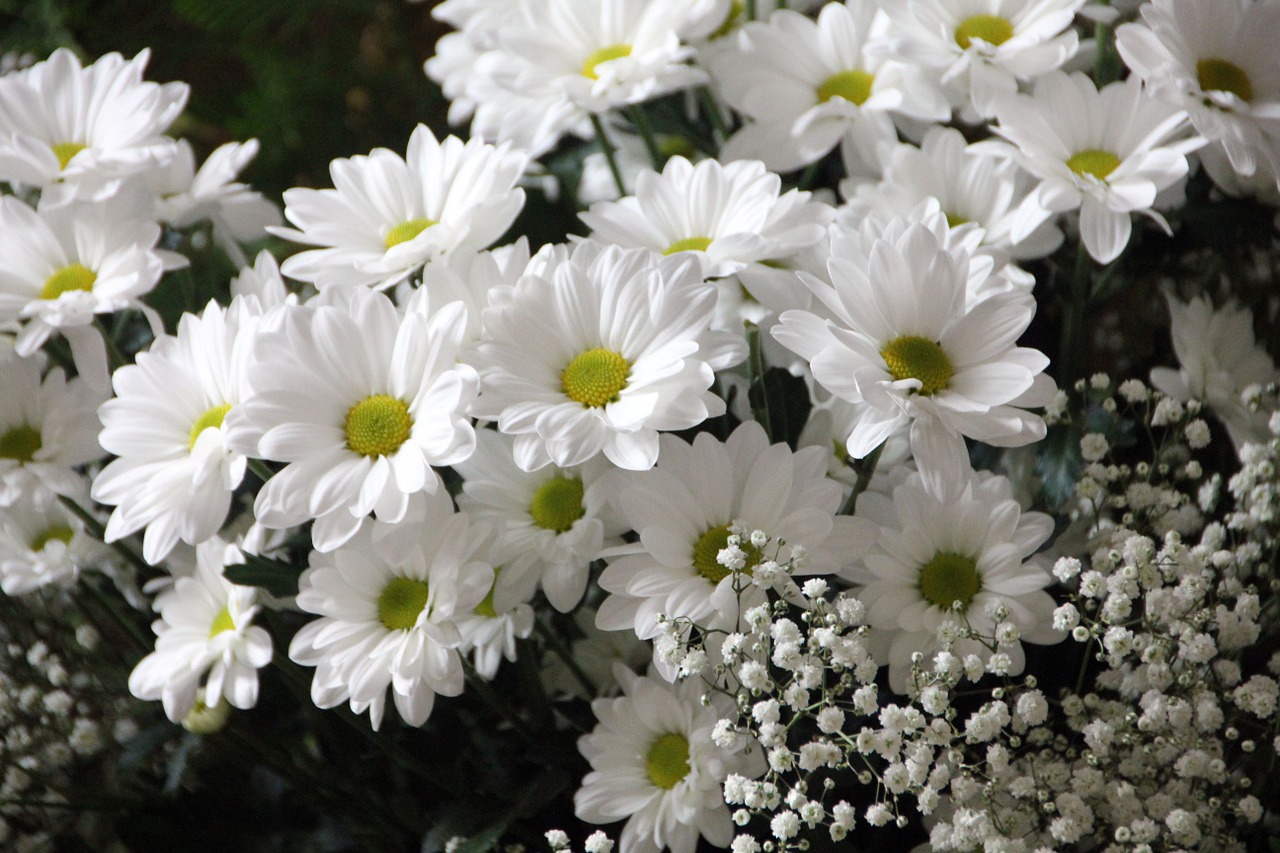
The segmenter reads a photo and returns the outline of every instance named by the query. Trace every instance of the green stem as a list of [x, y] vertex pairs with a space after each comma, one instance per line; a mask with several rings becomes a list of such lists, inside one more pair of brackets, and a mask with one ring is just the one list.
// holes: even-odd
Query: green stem
[[716, 144], [722, 144], [724, 139], [728, 134], [728, 126], [714, 95], [709, 88], [703, 87], [699, 93], [704, 108], [708, 114], [716, 136]]
[[857, 478], [851, 492], [842, 505], [838, 514], [843, 515], [852, 514], [855, 507], [858, 496], [866, 490], [873, 477], [884, 448], [882, 443], [861, 460], [857, 460], [852, 464], [857, 473]]
[[748, 20], [755, 20], [757, 16], [757, 4], [756, 0], [745, 0], [746, 14]]
[[797, 186], [800, 190], [808, 190], [813, 184], [818, 175], [822, 160], [820, 159], [810, 164], [805, 168], [800, 177]]
[[140, 556], [130, 549], [120, 540], [110, 543], [105, 543], [105, 527], [90, 513], [73, 500], [65, 495], [59, 495], [59, 501], [78, 518], [82, 521], [87, 529], [98, 539], [111, 547], [136, 569], [148, 576], [153, 572], [153, 568]]
[[747, 323], [747, 334], [749, 353], [747, 365], [748, 371], [748, 395], [754, 419], [763, 426], [772, 443], [774, 440], [773, 431], [765, 381], [765, 366], [760, 337], [760, 329], [753, 323]]
[[590, 118], [595, 134], [598, 145], [605, 157], [620, 197], [627, 196], [627, 192], [624, 181], [615, 156], [616, 149], [607, 134], [599, 114], [591, 113]]
[[[1123, 70], [1123, 66], [1115, 46], [1114, 31], [1110, 24], [1098, 23], [1095, 26], [1095, 42], [1094, 75], [1096, 86], [1100, 89], [1107, 84], [1119, 79]], [[1109, 5], [1109, 0], [1100, 0], [1101, 5]]]
[[557, 655], [584, 689], [588, 697], [596, 697], [598, 689], [573, 658], [571, 651], [550, 625], [548, 625], [539, 617], [535, 622], [535, 630], [544, 640], [551, 651]]
[[636, 105], [628, 110], [628, 114], [639, 133], [642, 139], [648, 154], [656, 171], [661, 171], [664, 163], [664, 158], [656, 136], [648, 119], [642, 107]]
[[251, 458], [247, 458], [247, 468], [264, 484], [274, 476], [275, 472], [261, 460]]
[[502, 717], [524, 738], [532, 745], [542, 744], [543, 740], [519, 715], [476, 671], [469, 661], [463, 659], [465, 675], [468, 686], [478, 694], [483, 702]]
[[1066, 300], [1059, 356], [1060, 374], [1060, 388], [1069, 389], [1080, 376], [1084, 360], [1085, 334], [1085, 316], [1089, 301], [1090, 287], [1093, 269], [1092, 261], [1085, 246], [1082, 242], [1078, 247], [1075, 270]]

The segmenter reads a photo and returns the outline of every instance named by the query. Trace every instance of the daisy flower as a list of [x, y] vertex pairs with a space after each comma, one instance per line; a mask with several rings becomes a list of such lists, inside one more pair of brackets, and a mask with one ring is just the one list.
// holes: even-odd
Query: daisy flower
[[[851, 579], [863, 585], [853, 593], [866, 607], [866, 622], [873, 630], [868, 640], [879, 664], [888, 664], [890, 685], [895, 692], [908, 693], [912, 654], [922, 653], [927, 661], [940, 647], [938, 632], [947, 625], [955, 629], [968, 625], [987, 638], [995, 635], [997, 621], [1013, 624], [1022, 640], [1002, 645], [999, 650], [1011, 658], [1010, 674], [1020, 674], [1026, 662], [1021, 641], [1043, 644], [1059, 642], [1064, 635], [1052, 627], [1053, 599], [1044, 589], [1054, 581], [1050, 572], [1031, 557], [1053, 533], [1054, 524], [1050, 515], [1021, 511], [1007, 479], [983, 471], [971, 474], [954, 499], [939, 499], [916, 474], [894, 490], [892, 498], [871, 491], [859, 497], [857, 513], [881, 526], [877, 544]], [[985, 662], [993, 651], [976, 639], [955, 639], [953, 653], [962, 657], [973, 653]]]
[[552, 250], [535, 259], [541, 271], [523, 278], [514, 289], [498, 289], [484, 315], [485, 334], [473, 360], [482, 375], [483, 391], [472, 411], [477, 417], [496, 421], [501, 431], [515, 436], [514, 457], [521, 470], [532, 471], [553, 463], [563, 468], [581, 464], [601, 453], [620, 468], [642, 470], [652, 467], [658, 455], [658, 430], [686, 429], [724, 412], [724, 402], [710, 390], [715, 372], [743, 361], [747, 350], [739, 335], [709, 330], [716, 302], [715, 288], [703, 282], [696, 260], [686, 257], [661, 257], [645, 249], [624, 250], [585, 240], [570, 250]]
[[514, 186], [527, 166], [527, 157], [505, 145], [494, 148], [476, 137], [466, 142], [451, 136], [439, 143], [426, 125], [419, 125], [411, 135], [405, 159], [386, 149], [376, 149], [366, 156], [334, 159], [329, 168], [335, 189], [296, 188], [285, 191], [285, 217], [297, 228], [269, 228], [270, 232], [291, 241], [319, 247], [288, 257], [282, 268], [285, 275], [324, 287], [332, 285], [392, 285], [414, 273], [425, 264], [453, 252], [482, 249], [499, 238], [512, 223], [524, 204], [524, 191]]
[[526, 602], [500, 607], [496, 597], [499, 580], [505, 568], [494, 567], [494, 580], [485, 598], [469, 613], [460, 613], [456, 619], [462, 641], [458, 652], [463, 655], [470, 655], [476, 672], [487, 681], [494, 678], [503, 659], [513, 662], [517, 660], [517, 639], [527, 639], [533, 631], [534, 615], [532, 608]]
[[161, 617], [152, 625], [157, 637], [155, 651], [138, 663], [129, 677], [129, 691], [140, 700], [161, 700], [168, 719], [181, 722], [200, 700], [205, 708], [215, 708], [224, 698], [234, 707], [245, 710], [255, 706], [258, 694], [258, 670], [272, 659], [272, 637], [262, 628], [251, 624], [258, 610], [256, 588], [233, 585], [223, 575], [223, 566], [243, 562], [240, 550], [215, 537], [198, 546], [196, 573], [176, 580], [173, 586], [158, 596], [154, 605]]
[[44, 188], [49, 199], [100, 197], [114, 192], [120, 178], [162, 165], [174, 156], [175, 143], [163, 134], [185, 106], [189, 91], [185, 83], [158, 84], [141, 80], [150, 54], [146, 49], [129, 61], [117, 53], [107, 54], [86, 69], [72, 51], [61, 47], [46, 60], [22, 71], [0, 77], [0, 126], [6, 130], [0, 137], [0, 180]]
[[527, 270], [530, 260], [528, 239], [522, 236], [513, 244], [490, 251], [455, 253], [425, 267], [420, 287], [410, 287], [408, 282], [402, 282], [397, 291], [397, 304], [404, 306], [407, 312], [429, 317], [437, 310], [455, 302], [461, 302], [466, 308], [466, 326], [463, 338], [464, 346], [474, 345], [482, 336], [482, 313], [488, 305], [490, 291], [496, 288], [514, 286]]
[[1041, 181], [1033, 194], [1035, 204], [1047, 211], [1064, 212], [1079, 209], [1081, 238], [1088, 252], [1099, 263], [1110, 263], [1124, 250], [1132, 232], [1131, 213], [1143, 214], [1168, 231], [1164, 218], [1153, 209], [1158, 194], [1186, 176], [1189, 168], [1186, 155], [1204, 143], [1201, 137], [1185, 138], [1186, 112], [1145, 95], [1138, 77], [1107, 85], [1100, 92], [1086, 75], [1055, 72], [1038, 79], [1034, 95], [1016, 95], [1004, 100], [997, 109], [999, 124], [993, 129], [1009, 142], [991, 140], [975, 144], [971, 150], [1012, 160]]
[[1215, 180], [1234, 171], [1246, 176], [1253, 175], [1263, 163], [1271, 177], [1280, 172], [1280, 60], [1275, 49], [1275, 34], [1280, 31], [1280, 6], [1272, 2], [1242, 2], [1238, 0], [1155, 0], [1141, 7], [1142, 22], [1118, 26], [1115, 41], [1122, 58], [1153, 96], [1186, 111], [1197, 133], [1212, 142], [1204, 162]]
[[744, 745], [734, 750], [716, 746], [710, 734], [719, 720], [736, 714], [731, 698], [711, 692], [705, 705], [701, 698], [706, 686], [696, 678], [675, 686], [635, 674], [618, 665], [616, 674], [624, 692], [620, 697], [592, 701], [592, 709], [599, 721], [594, 731], [579, 739], [578, 748], [592, 766], [574, 797], [575, 815], [588, 823], [605, 824], [628, 819], [619, 837], [619, 853], [658, 853], [665, 848], [675, 853], [694, 853], [701, 836], [718, 848], [727, 848], [733, 836], [733, 825], [720, 788], [726, 777], [734, 773], [753, 778], [765, 771], [762, 750]]
[[969, 467], [964, 436], [999, 446], [1020, 446], [1041, 439], [1047, 431], [1043, 419], [1023, 409], [1048, 403], [1054, 393], [1053, 381], [1042, 373], [1049, 361], [1040, 351], [1015, 346], [1032, 319], [1035, 304], [1016, 292], [996, 292], [970, 305], [971, 268], [969, 254], [958, 248], [947, 250], [927, 225], [898, 220], [864, 252], [853, 241], [829, 263], [830, 284], [808, 274], [800, 276], [824, 307], [824, 314], [795, 310], [784, 312], [772, 335], [810, 363], [814, 379], [830, 392], [852, 403], [868, 403], [845, 443], [849, 454], [862, 459], [909, 422], [912, 453], [931, 486], [944, 496], [959, 487]]
[[496, 603], [503, 610], [514, 601], [526, 601], [540, 584], [550, 604], [563, 613], [577, 606], [586, 588], [590, 565], [605, 548], [619, 545], [624, 528], [608, 506], [601, 478], [611, 467], [599, 458], [570, 469], [549, 465], [530, 473], [519, 469], [513, 457], [514, 438], [488, 430], [479, 430], [475, 454], [454, 467], [464, 478], [462, 494], [457, 498], [460, 508], [489, 523], [495, 530], [495, 552], [503, 566]]
[[370, 512], [391, 523], [404, 517], [412, 493], [437, 490], [440, 481], [431, 465], [451, 465], [470, 456], [475, 444], [474, 429], [462, 414], [476, 394], [479, 381], [473, 369], [456, 361], [465, 325], [464, 308], [456, 302], [427, 319], [415, 313], [400, 317], [389, 298], [377, 291], [345, 288], [332, 297], [289, 309], [278, 328], [261, 332], [248, 377], [252, 395], [227, 413], [228, 447], [247, 456], [289, 463], [259, 491], [255, 504], [256, 520], [270, 528], [292, 527], [314, 518], [313, 545], [326, 552], [347, 541]]
[[58, 503], [52, 503], [44, 507], [28, 503], [19, 503], [0, 509], [0, 590], [11, 596], [22, 595], [48, 585], [74, 581], [81, 570], [96, 567], [104, 558], [103, 547], [84, 528], [83, 522]]
[[421, 726], [432, 712], [436, 695], [457, 696], [463, 690], [463, 668], [458, 649], [462, 642], [456, 619], [480, 606], [493, 582], [493, 567], [476, 556], [486, 544], [487, 528], [472, 524], [467, 514], [455, 514], [448, 496], [442, 489], [435, 495], [418, 495], [408, 516], [395, 526], [379, 522], [363, 527], [347, 546], [329, 554], [313, 553], [310, 567], [301, 575], [296, 603], [301, 610], [321, 617], [304, 626], [291, 641], [289, 655], [295, 662], [316, 668], [311, 694], [316, 706], [327, 709], [348, 701], [355, 714], [369, 711], [373, 729], [378, 730], [384, 714], [388, 687], [400, 716], [411, 725]]

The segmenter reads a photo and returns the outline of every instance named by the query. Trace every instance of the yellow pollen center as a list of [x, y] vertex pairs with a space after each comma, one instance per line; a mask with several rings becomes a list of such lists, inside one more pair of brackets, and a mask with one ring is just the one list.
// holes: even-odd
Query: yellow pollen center
[[367, 457], [392, 455], [409, 438], [413, 422], [405, 402], [387, 395], [373, 395], [352, 406], [346, 415], [344, 429], [348, 448], [355, 453]]
[[529, 512], [535, 524], [539, 527], [561, 533], [568, 531], [576, 521], [584, 516], [585, 510], [583, 504], [584, 488], [581, 479], [555, 476], [540, 485], [534, 494], [529, 507]]
[[950, 611], [958, 602], [962, 610], [967, 608], [974, 597], [983, 588], [974, 558], [951, 552], [939, 552], [927, 563], [920, 567], [919, 588], [924, 598], [940, 608]]
[[0, 458], [14, 460], [25, 463], [33, 461], [35, 454], [42, 448], [42, 435], [40, 431], [28, 425], [21, 425], [11, 428], [0, 436]]
[[224, 632], [235, 630], [235, 624], [228, 607], [224, 606], [219, 611], [212, 622], [209, 634], [210, 639]]
[[671, 255], [679, 252], [688, 251], [706, 251], [712, 242], [712, 238], [708, 237], [691, 237], [678, 240], [669, 245], [663, 252], [664, 255]]
[[880, 353], [894, 380], [917, 379], [923, 384], [917, 393], [930, 396], [947, 388], [950, 380], [954, 375], [954, 369], [949, 358], [938, 343], [919, 336], [902, 336], [888, 343]]
[[946, 213], [945, 217], [949, 227], [952, 228], [956, 228], [971, 221], [971, 220], [960, 215], [951, 213]]
[[1240, 67], [1226, 60], [1214, 58], [1206, 58], [1198, 61], [1196, 65], [1198, 82], [1202, 91], [1219, 91], [1230, 92], [1246, 103], [1251, 101], [1253, 96], [1253, 86], [1248, 74]]
[[621, 391], [626, 387], [630, 364], [621, 354], [602, 348], [594, 348], [576, 356], [561, 373], [562, 389], [568, 398], [587, 407], [597, 408], [618, 400]]
[[589, 54], [583, 61], [581, 72], [583, 76], [593, 80], [598, 79], [596, 68], [601, 64], [613, 60], [630, 56], [633, 47], [626, 44], [615, 44], [603, 47]]
[[407, 630], [415, 626], [420, 615], [426, 607], [429, 597], [429, 587], [426, 582], [405, 577], [395, 577], [388, 582], [379, 597], [377, 605], [379, 621], [389, 630]]
[[390, 229], [385, 236], [385, 246], [388, 250], [402, 243], [407, 242], [415, 238], [424, 231], [438, 223], [434, 220], [424, 218], [410, 220], [399, 224]]
[[473, 609], [473, 613], [482, 617], [492, 619], [498, 615], [494, 606], [494, 598], [498, 576], [502, 567], [494, 567], [494, 581], [484, 599]]
[[820, 102], [824, 103], [835, 97], [839, 97], [856, 105], [860, 106], [870, 97], [875, 75], [865, 71], [855, 69], [836, 73], [824, 80], [818, 87], [817, 94]]
[[676, 733], [668, 733], [657, 739], [650, 748], [646, 756], [646, 771], [651, 782], [656, 786], [669, 791], [689, 774], [689, 743], [683, 735]]
[[730, 6], [724, 21], [707, 39], [714, 40], [724, 37], [734, 30], [742, 19], [745, 13], [745, 5], [743, 0], [731, 0]]
[[74, 142], [65, 142], [52, 145], [51, 148], [59, 163], [60, 170], [65, 170], [68, 165], [71, 161], [80, 151], [85, 150], [86, 146], [82, 144]]
[[971, 45], [972, 39], [978, 39], [994, 46], [999, 46], [1011, 38], [1015, 34], [1011, 22], [1001, 16], [987, 15], [974, 15], [962, 21], [955, 31], [955, 40], [961, 48], [967, 50]]
[[42, 532], [35, 537], [30, 544], [31, 551], [39, 553], [52, 541], [58, 541], [66, 544], [70, 543], [74, 535], [73, 529], [66, 526], [54, 526]]
[[199, 437], [206, 428], [219, 428], [222, 424], [225, 416], [232, 408], [231, 404], [223, 404], [209, 409], [197, 418], [189, 434], [189, 449], [193, 449]]
[[[717, 584], [731, 573], [730, 569], [718, 562], [719, 552], [728, 547], [728, 539], [730, 535], [730, 528], [728, 524], [710, 528], [695, 543], [693, 553], [693, 565], [699, 574], [713, 584]], [[747, 555], [741, 572], [749, 574], [754, 567], [760, 563], [761, 552], [748, 541], [743, 540], [738, 547]]]
[[1104, 181], [1120, 164], [1120, 158], [1108, 151], [1097, 149], [1088, 149], [1075, 153], [1067, 162], [1067, 166], [1075, 173], [1082, 176], [1087, 174]]
[[57, 300], [62, 294], [72, 291], [91, 291], [96, 280], [96, 273], [81, 264], [75, 263], [54, 272], [46, 281], [42, 289], [40, 299], [45, 300]]

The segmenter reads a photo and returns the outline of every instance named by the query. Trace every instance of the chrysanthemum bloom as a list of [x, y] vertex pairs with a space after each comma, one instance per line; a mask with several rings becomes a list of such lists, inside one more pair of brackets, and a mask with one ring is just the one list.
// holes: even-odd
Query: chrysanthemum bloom
[[608, 505], [601, 477], [612, 468], [599, 457], [572, 469], [549, 465], [529, 473], [518, 468], [513, 457], [514, 438], [488, 430], [478, 431], [476, 453], [454, 467], [465, 479], [458, 507], [489, 523], [494, 530], [496, 557], [503, 567], [494, 600], [500, 610], [529, 599], [539, 584], [554, 608], [564, 613], [577, 606], [585, 590], [591, 564], [605, 548], [620, 544], [624, 528]]
[[937, 72], [954, 103], [974, 120], [992, 116], [999, 100], [1015, 93], [1019, 84], [1059, 68], [1077, 52], [1079, 39], [1072, 26], [1075, 14], [1086, 0], [885, 0], [878, 0], [880, 6], [893, 22], [888, 39], [893, 55]]
[[1155, 0], [1141, 7], [1142, 23], [1123, 24], [1116, 31], [1117, 48], [1125, 62], [1153, 96], [1186, 110], [1197, 133], [1213, 143], [1201, 156], [1214, 180], [1229, 182], [1230, 171], [1252, 176], [1262, 163], [1272, 179], [1280, 172], [1280, 57], [1275, 48], [1275, 34], [1280, 31], [1280, 3], [1233, 0]]
[[288, 309], [279, 328], [261, 332], [249, 373], [252, 396], [227, 414], [228, 446], [248, 456], [289, 463], [258, 492], [254, 514], [268, 528], [290, 527], [314, 518], [313, 545], [326, 552], [347, 541], [370, 512], [391, 523], [403, 517], [413, 492], [437, 490], [439, 478], [430, 466], [453, 464], [467, 458], [475, 447], [474, 429], [463, 414], [479, 388], [475, 370], [456, 361], [466, 321], [461, 303], [442, 309], [429, 320], [411, 312], [402, 319], [389, 299], [377, 291], [345, 288], [331, 298]]
[[[707, 433], [700, 433], [691, 445], [674, 436], [662, 436], [659, 464], [648, 472], [619, 472], [609, 481], [610, 497], [623, 521], [640, 535], [638, 544], [615, 548], [599, 585], [612, 594], [600, 605], [596, 624], [605, 630], [633, 630], [643, 640], [659, 635], [659, 613], [674, 619], [688, 619], [703, 628], [737, 630], [740, 611], [765, 600], [762, 588], [749, 586], [753, 569], [765, 561], [787, 562], [798, 547], [805, 553], [800, 574], [835, 574], [867, 552], [875, 530], [860, 519], [838, 514], [843, 494], [842, 486], [827, 477], [827, 450], [813, 447], [793, 453], [784, 443], [770, 444], [762, 427], [752, 421], [740, 425], [724, 444]], [[737, 575], [718, 560], [734, 525], [786, 541], [776, 554], [744, 541], [745, 564]], [[735, 586], [748, 588], [741, 602]]]
[[214, 537], [197, 548], [197, 569], [193, 575], [177, 579], [173, 586], [157, 597], [155, 607], [161, 617], [152, 625], [157, 637], [155, 651], [139, 662], [128, 679], [131, 694], [143, 700], [161, 700], [169, 720], [180, 722], [195, 706], [198, 698], [205, 707], [214, 708], [224, 698], [234, 707], [246, 710], [255, 706], [258, 693], [257, 670], [269, 663], [272, 656], [271, 636], [262, 628], [251, 624], [258, 609], [256, 588], [233, 585], [223, 577], [223, 566], [243, 561], [239, 550]]
[[0, 180], [44, 188], [49, 200], [103, 195], [115, 191], [119, 179], [164, 164], [175, 155], [174, 141], [163, 134], [187, 103], [188, 87], [183, 83], [158, 84], [141, 80], [150, 54], [146, 49], [127, 62], [117, 53], [109, 53], [85, 69], [72, 51], [64, 48], [29, 69], [0, 77]]
[[574, 797], [575, 813], [580, 820], [603, 825], [627, 819], [619, 839], [620, 853], [658, 853], [665, 848], [675, 853], [694, 853], [701, 836], [720, 849], [728, 847], [733, 835], [733, 824], [720, 787], [730, 773], [754, 778], [766, 769], [762, 750], [756, 745], [727, 749], [715, 745], [710, 733], [721, 718], [732, 718], [736, 711], [730, 698], [713, 692], [705, 706], [700, 699], [706, 687], [699, 679], [690, 679], [677, 686], [638, 676], [621, 666], [614, 668], [624, 694], [614, 699], [596, 699], [591, 706], [599, 722], [592, 732], [578, 740], [579, 750], [593, 766]]
[[524, 191], [515, 187], [527, 164], [527, 156], [504, 145], [495, 148], [476, 137], [465, 143], [452, 135], [439, 143], [428, 127], [420, 124], [410, 137], [406, 158], [380, 147], [368, 155], [334, 160], [329, 168], [335, 189], [296, 188], [285, 191], [286, 217], [296, 228], [269, 228], [281, 238], [319, 247], [288, 257], [282, 268], [286, 275], [324, 287], [335, 285], [392, 285], [414, 273], [426, 263], [456, 251], [484, 249], [506, 231], [524, 204]]
[[[939, 500], [915, 474], [889, 496], [868, 491], [858, 501], [858, 514], [880, 525], [879, 542], [852, 578], [863, 585], [853, 594], [867, 606], [866, 622], [874, 629], [868, 640], [880, 664], [889, 664], [890, 686], [898, 693], [908, 692], [912, 654], [920, 651], [927, 662], [939, 647], [938, 629], [970, 626], [986, 637], [995, 636], [998, 620], [1015, 626], [1019, 638], [998, 648], [1009, 657], [1009, 674], [1020, 674], [1026, 664], [1021, 642], [1055, 643], [1065, 636], [1052, 627], [1053, 599], [1044, 589], [1053, 582], [1052, 574], [1031, 557], [1053, 533], [1053, 519], [1046, 514], [1021, 512], [1008, 479], [984, 472], [972, 473], [955, 499]], [[956, 639], [952, 652], [961, 657], [972, 653], [986, 662], [993, 651], [975, 639]], [[999, 620], [992, 616], [1001, 607], [1008, 612]]]
[[530, 260], [528, 239], [522, 236], [513, 244], [489, 251], [455, 253], [429, 265], [423, 271], [421, 286], [411, 288], [408, 282], [402, 282], [397, 293], [397, 303], [411, 313], [416, 312], [425, 317], [454, 302], [462, 302], [466, 308], [466, 329], [463, 339], [464, 347], [474, 344], [482, 337], [482, 314], [488, 305], [490, 291], [497, 287], [514, 286], [527, 270]]
[[106, 556], [100, 542], [84, 529], [83, 522], [59, 504], [52, 503], [44, 507], [29, 503], [19, 503], [0, 509], [0, 589], [7, 595], [22, 595], [47, 585], [73, 581], [82, 569], [96, 568]]
[[1090, 255], [1100, 263], [1110, 263], [1126, 248], [1132, 229], [1131, 214], [1143, 214], [1168, 231], [1164, 218], [1152, 208], [1159, 194], [1186, 176], [1189, 168], [1186, 155], [1204, 144], [1202, 137], [1185, 137], [1186, 113], [1144, 93], [1137, 77], [1105, 86], [1100, 92], [1086, 75], [1054, 72], [1039, 79], [1033, 95], [1017, 95], [1003, 100], [996, 110], [1000, 121], [995, 131], [1009, 142], [990, 140], [973, 145], [973, 151], [1013, 160], [1041, 181], [1032, 196], [1039, 207], [1053, 212], [1080, 211], [1080, 236]]
[[163, 560], [179, 539], [194, 546], [216, 534], [226, 519], [234, 489], [242, 482], [246, 467], [246, 456], [228, 447], [222, 426], [227, 413], [248, 397], [247, 372], [262, 311], [256, 299], [239, 298], [227, 310], [211, 302], [200, 315], [184, 313], [175, 336], [162, 336], [136, 358], [136, 364], [123, 366], [112, 376], [117, 397], [104, 403], [98, 414], [104, 427], [99, 440], [105, 450], [118, 456], [94, 479], [92, 498], [115, 507], [104, 533], [108, 543], [145, 528], [143, 556], [153, 564]]
[[532, 632], [535, 618], [532, 608], [525, 602], [501, 604], [496, 594], [499, 578], [504, 572], [504, 567], [494, 567], [494, 581], [484, 599], [468, 613], [460, 613], [457, 617], [457, 625], [462, 641], [458, 651], [465, 656], [470, 654], [475, 671], [483, 678], [493, 680], [503, 659], [513, 662], [517, 660], [517, 639], [527, 639]]
[[747, 350], [740, 336], [708, 329], [715, 309], [716, 289], [704, 283], [695, 258], [662, 257], [646, 249], [624, 250], [585, 240], [570, 251], [547, 252], [542, 258], [542, 272], [524, 277], [514, 289], [496, 289], [484, 317], [485, 335], [473, 360], [483, 376], [483, 391], [472, 412], [478, 417], [496, 421], [501, 431], [515, 436], [515, 463], [529, 472], [553, 463], [563, 468], [581, 464], [601, 453], [619, 467], [640, 471], [652, 467], [658, 455], [658, 430], [686, 429], [724, 412], [724, 402], [710, 390], [715, 372], [743, 361]]
[[950, 118], [951, 109], [941, 91], [913, 66], [882, 58], [873, 47], [883, 39], [889, 21], [871, 0], [848, 0], [844, 3], [827, 3], [816, 21], [790, 10], [777, 11], [767, 21], [744, 24], [735, 47], [717, 52], [710, 60], [713, 79], [727, 103], [748, 120], [745, 126], [726, 142], [723, 159], [759, 159], [775, 171], [791, 171], [819, 159], [833, 148], [854, 124], [871, 123], [881, 138], [895, 139], [891, 113], [934, 122]]
[[864, 255], [853, 241], [829, 263], [830, 284], [807, 274], [800, 277], [822, 303], [824, 315], [796, 310], [783, 313], [773, 336], [810, 363], [814, 379], [832, 393], [852, 403], [867, 403], [845, 444], [851, 457], [862, 459], [909, 422], [912, 453], [927, 481], [942, 496], [961, 488], [969, 466], [964, 436], [999, 446], [1020, 446], [1041, 439], [1047, 431], [1043, 419], [1024, 409], [1047, 404], [1055, 391], [1052, 380], [1042, 372], [1050, 361], [1039, 351], [1015, 346], [1032, 319], [1034, 304], [1015, 292], [997, 292], [971, 304], [966, 294], [974, 285], [969, 255], [960, 249], [946, 250], [926, 224], [894, 222]]
[[1180, 369], [1157, 367], [1151, 370], [1151, 383], [1165, 394], [1182, 401], [1203, 400], [1227, 429], [1237, 449], [1247, 442], [1264, 443], [1270, 439], [1267, 410], [1250, 411], [1240, 397], [1248, 386], [1280, 382], [1280, 376], [1268, 352], [1255, 342], [1252, 311], [1233, 302], [1215, 310], [1207, 298], [1194, 298], [1185, 304], [1171, 295], [1167, 299], [1171, 318], [1170, 334]]
[[368, 710], [374, 730], [381, 725], [389, 687], [400, 716], [411, 725], [422, 725], [431, 713], [436, 695], [456, 696], [463, 691], [463, 670], [458, 648], [463, 641], [455, 620], [481, 605], [494, 580], [493, 568], [477, 556], [486, 545], [488, 530], [463, 514], [455, 514], [444, 490], [434, 495], [418, 495], [407, 517], [394, 526], [379, 522], [363, 527], [348, 546], [328, 555], [312, 554], [311, 567], [301, 576], [297, 604], [304, 611], [321, 616], [295, 634], [288, 653], [295, 662], [316, 668], [310, 695], [318, 707], [330, 708], [347, 701], [356, 714]]

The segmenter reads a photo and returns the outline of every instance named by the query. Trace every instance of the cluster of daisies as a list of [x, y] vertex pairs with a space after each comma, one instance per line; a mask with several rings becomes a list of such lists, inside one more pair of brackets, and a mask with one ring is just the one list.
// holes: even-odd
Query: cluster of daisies
[[[455, 27], [425, 66], [472, 132], [467, 141], [417, 126], [404, 146], [332, 161], [332, 188], [287, 190], [281, 210], [236, 180], [256, 143], [224, 145], [197, 168], [190, 146], [167, 135], [188, 90], [143, 80], [147, 54], [83, 64], [68, 50], [0, 78], [0, 404], [0, 586], [8, 595], [74, 589], [82, 572], [101, 569], [156, 612], [154, 649], [133, 667], [128, 690], [198, 732], [258, 703], [260, 669], [284, 657], [313, 671], [309, 696], [320, 709], [345, 705], [379, 729], [390, 701], [405, 724], [426, 726], [439, 697], [455, 697], [538, 645], [564, 659], [544, 674], [548, 693], [589, 699], [598, 724], [578, 742], [590, 769], [572, 799], [576, 816], [592, 825], [621, 823], [620, 853], [692, 852], [700, 841], [755, 853], [761, 842], [733, 828], [771, 814], [755, 834], [789, 850], [820, 824], [838, 841], [862, 822], [909, 824], [911, 795], [937, 849], [1025, 851], [1077, 843], [1110, 850], [1227, 849], [1264, 808], [1242, 789], [1275, 754], [1276, 665], [1244, 660], [1274, 602], [1271, 497], [1276, 370], [1244, 306], [1168, 294], [1178, 366], [1116, 392], [1145, 413], [1095, 429], [1119, 404], [1100, 378], [1073, 399], [1050, 376], [1075, 380], [1088, 341], [1086, 309], [1140, 228], [1169, 232], [1191, 176], [1205, 174], [1217, 193], [1280, 203], [1280, 1], [1170, 0], [1109, 5], [1076, 0], [445, 0], [432, 13]], [[174, 250], [198, 238], [220, 247], [241, 269], [224, 294], [166, 328], [147, 297], [189, 262]], [[1213, 433], [1201, 410], [1225, 428], [1257, 486], [1233, 498], [1255, 525], [1214, 523], [1215, 495], [1188, 500]], [[572, 194], [583, 232], [556, 244], [505, 243], [530, 191]], [[1075, 439], [1079, 483], [1069, 507], [1037, 498], [1036, 451], [1052, 428]], [[1062, 652], [1091, 687], [1047, 697], [1028, 662], [1070, 636], [1086, 648]], [[1139, 470], [1107, 462], [1136, 432], [1173, 426], [1183, 431]], [[1039, 305], [1056, 303], [1064, 364], [1025, 343]], [[1077, 246], [1074, 275], [1056, 289], [1038, 276], [1067, 243]], [[538, 160], [551, 152], [577, 152], [581, 180], [562, 184]], [[271, 234], [296, 251], [248, 259], [244, 245]], [[780, 374], [804, 390], [809, 409], [781, 411]], [[264, 572], [292, 580], [288, 596], [247, 584]], [[555, 637], [551, 613], [573, 614], [581, 639]], [[279, 630], [281, 610], [307, 619], [290, 638]], [[975, 711], [965, 680], [990, 697]], [[867, 791], [833, 802], [848, 780]]]

